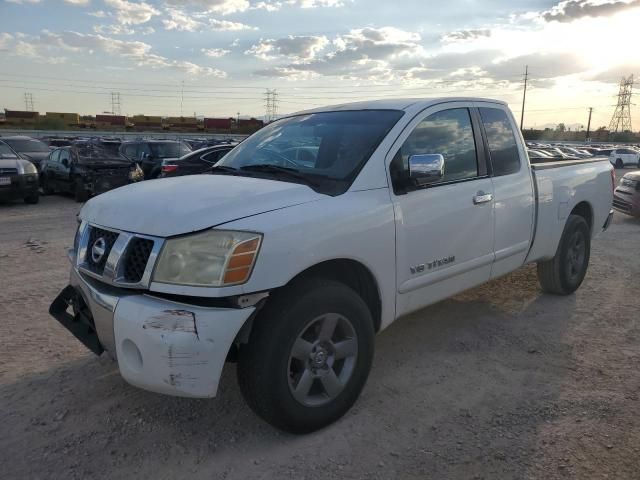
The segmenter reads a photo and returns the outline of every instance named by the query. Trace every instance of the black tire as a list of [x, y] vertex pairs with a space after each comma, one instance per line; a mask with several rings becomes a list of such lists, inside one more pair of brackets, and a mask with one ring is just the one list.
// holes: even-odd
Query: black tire
[[582, 216], [570, 215], [567, 221], [555, 256], [550, 260], [538, 263], [537, 270], [539, 282], [544, 292], [560, 295], [569, 295], [578, 289], [585, 277], [588, 267], [590, 255], [590, 242], [591, 238], [589, 226]]
[[621, 159], [617, 159], [615, 164], [615, 168], [619, 169], [623, 169], [624, 168], [624, 164], [622, 160]]
[[37, 191], [26, 197], [24, 197], [24, 202], [27, 204], [35, 204], [39, 203], [39, 192]]
[[[310, 277], [274, 293], [256, 319], [247, 344], [242, 345], [239, 352], [237, 373], [241, 392], [252, 410], [259, 416], [275, 427], [293, 433], [307, 433], [321, 428], [337, 420], [349, 410], [358, 397], [368, 377], [374, 352], [374, 327], [370, 310], [360, 296], [344, 284], [331, 280]], [[323, 404], [305, 405], [294, 396], [294, 378], [291, 373], [292, 364], [297, 361], [293, 347], [318, 319], [337, 316], [352, 326], [353, 336], [348, 339], [357, 349], [355, 355], [350, 357], [348, 375], [333, 397], [324, 387], [325, 378], [315, 377], [309, 382], [308, 395], [317, 395]], [[318, 368], [313, 372], [329, 373], [336, 378], [343, 376], [348, 360], [339, 360], [337, 353], [330, 364]], [[334, 329], [329, 341], [334, 341], [341, 327]], [[316, 355], [318, 347], [314, 346], [309, 356]], [[311, 359], [306, 362], [312, 369], [315, 364]], [[320, 324], [319, 332], [323, 330], [325, 324]], [[297, 384], [303, 379], [301, 374]]]
[[88, 201], [89, 195], [89, 194], [84, 187], [81, 180], [80, 181], [79, 179], [75, 181], [74, 185], [74, 195], [75, 201], [79, 203]]
[[51, 187], [47, 178], [46, 177], [42, 177], [41, 184], [44, 195], [50, 195], [55, 193], [55, 190]]

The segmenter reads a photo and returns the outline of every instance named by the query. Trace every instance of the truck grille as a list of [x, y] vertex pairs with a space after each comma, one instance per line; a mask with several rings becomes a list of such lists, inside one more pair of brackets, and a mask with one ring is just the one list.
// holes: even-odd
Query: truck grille
[[76, 250], [78, 261], [78, 267], [82, 272], [107, 283], [117, 286], [129, 288], [144, 288], [148, 287], [152, 267], [164, 241], [160, 238], [144, 236], [127, 232], [109, 230], [96, 226], [83, 224], [80, 228]]
[[141, 280], [147, 265], [154, 243], [152, 240], [144, 238], [136, 237], [130, 241], [125, 257], [124, 266], [124, 277], [127, 282], [136, 283]]
[[618, 210], [625, 212], [627, 212], [631, 210], [631, 204], [628, 203], [616, 197], [614, 197], [613, 202], [613, 207]]
[[[102, 275], [107, 260], [113, 246], [118, 237], [118, 233], [111, 231], [92, 227], [89, 234], [89, 238], [87, 246], [86, 258], [85, 260], [87, 265], [90, 270], [97, 274]], [[94, 246], [98, 247], [104, 252], [100, 255], [97, 255], [94, 251]]]
[[2, 176], [9, 175], [16, 175], [19, 173], [18, 172], [17, 168], [4, 168], [0, 167], [0, 175], [4, 175]]

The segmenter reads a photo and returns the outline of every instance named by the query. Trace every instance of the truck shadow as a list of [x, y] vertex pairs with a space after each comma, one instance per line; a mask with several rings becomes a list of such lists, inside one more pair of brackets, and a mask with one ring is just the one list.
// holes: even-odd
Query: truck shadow
[[560, 414], [562, 388], [575, 363], [567, 336], [576, 321], [576, 296], [552, 297], [540, 293], [531, 267], [425, 309], [395, 323], [377, 338], [374, 368], [360, 400], [344, 419], [321, 431], [307, 436], [293, 436], [276, 431], [257, 418], [245, 405], [235, 381], [235, 366], [226, 365], [217, 399], [208, 400], [173, 398], [149, 393], [126, 385], [109, 359], [88, 356], [49, 371], [0, 386], [0, 418], [7, 434], [0, 439], [0, 460], [8, 477], [110, 477], [207, 478], [300, 477], [323, 478], [330, 473], [340, 477], [423, 478], [471, 478], [476, 474], [492, 478], [503, 476], [523, 478], [535, 462], [539, 431]]

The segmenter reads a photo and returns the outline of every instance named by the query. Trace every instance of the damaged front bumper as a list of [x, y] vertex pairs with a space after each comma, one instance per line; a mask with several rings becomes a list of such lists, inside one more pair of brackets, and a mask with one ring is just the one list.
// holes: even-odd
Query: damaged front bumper
[[125, 291], [108, 286], [82, 275], [72, 268], [69, 286], [65, 288], [51, 305], [50, 312], [54, 317], [92, 351], [99, 355], [104, 349], [117, 360], [121, 375], [130, 384], [150, 391], [177, 396], [196, 397], [215, 397], [219, 380], [228, 353], [241, 328], [257, 309], [253, 306], [242, 308], [213, 308], [180, 303], [134, 291]]

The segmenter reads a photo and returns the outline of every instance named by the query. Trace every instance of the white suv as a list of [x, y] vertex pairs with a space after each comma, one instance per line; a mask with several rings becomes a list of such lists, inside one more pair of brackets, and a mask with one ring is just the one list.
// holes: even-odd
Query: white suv
[[640, 167], [640, 152], [637, 151], [630, 148], [619, 148], [612, 151], [610, 155], [610, 162], [617, 168], [623, 168], [628, 165]]

